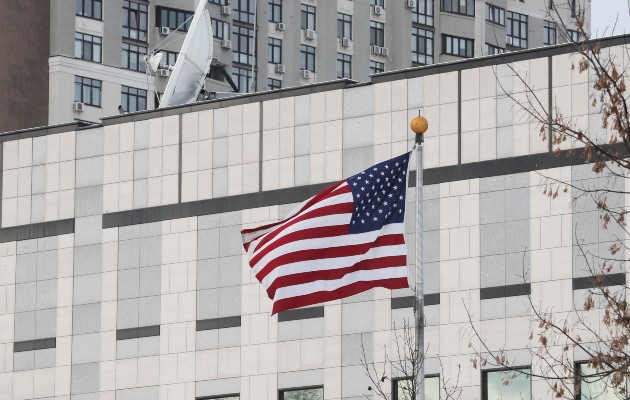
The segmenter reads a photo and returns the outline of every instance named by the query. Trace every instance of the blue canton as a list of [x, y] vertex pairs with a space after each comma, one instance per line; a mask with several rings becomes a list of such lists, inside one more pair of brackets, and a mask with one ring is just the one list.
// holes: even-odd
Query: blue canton
[[407, 172], [410, 152], [375, 165], [345, 180], [351, 189], [354, 201], [354, 207], [350, 225], [349, 233], [353, 234], [379, 230], [387, 223], [399, 223], [404, 221]]

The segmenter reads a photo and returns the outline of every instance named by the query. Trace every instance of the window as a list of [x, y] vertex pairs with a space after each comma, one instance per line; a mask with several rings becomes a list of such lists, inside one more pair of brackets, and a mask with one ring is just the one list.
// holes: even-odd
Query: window
[[282, 44], [282, 40], [274, 38], [268, 38], [268, 62], [275, 64], [282, 64], [282, 50], [281, 48]]
[[416, 0], [412, 9], [412, 22], [426, 25], [433, 26], [434, 22], [434, 13], [433, 0]]
[[76, 15], [84, 17], [93, 19], [102, 20], [102, 0], [76, 0]]
[[232, 37], [233, 51], [233, 61], [245, 64], [251, 64], [253, 60], [253, 49], [251, 45], [253, 36], [253, 29], [245, 27], [233, 25]]
[[384, 23], [374, 21], [370, 21], [370, 44], [382, 47], [384, 47]]
[[102, 47], [102, 38], [86, 34], [79, 33], [75, 33], [75, 58], [81, 59], [98, 63], [102, 62], [101, 61]]
[[501, 54], [505, 52], [505, 49], [498, 46], [493, 45], [488, 43], [486, 43], [486, 55], [492, 55]]
[[271, 22], [275, 22], [277, 23], [282, 22], [282, 0], [269, 0], [268, 7], [268, 20]]
[[[610, 376], [603, 376], [600, 374], [604, 371], [591, 367], [586, 363], [576, 364], [577, 377], [579, 384], [579, 393], [575, 398], [579, 400], [595, 399], [602, 400], [620, 400], [626, 397], [616, 393], [612, 384]], [[618, 388], [625, 390], [626, 388], [625, 384]]]
[[433, 63], [433, 45], [434, 33], [431, 31], [419, 28], [412, 27], [412, 51], [411, 49], [412, 62], [425, 65]]
[[385, 0], [370, 0], [370, 4], [373, 6], [379, 6], [384, 8], [385, 6]]
[[83, 104], [100, 107], [101, 103], [101, 93], [102, 81], [78, 76], [75, 76], [75, 101], [85, 103]]
[[[399, 379], [394, 379], [393, 382], [394, 387], [393, 394], [393, 400], [414, 400], [412, 394], [412, 382], [410, 378], [403, 378]], [[424, 400], [440, 400], [440, 393], [439, 376], [426, 376], [424, 382]]]
[[576, 0], [567, 0], [569, 1], [569, 5], [571, 9], [572, 17], [576, 17], [577, 8], [576, 4]]
[[277, 79], [268, 78], [268, 87], [270, 90], [281, 89], [281, 87], [282, 81]]
[[351, 56], [346, 54], [337, 53], [337, 78], [351, 78]]
[[280, 390], [279, 400], [323, 400], [323, 387], [319, 387], [315, 388], [304, 388], [300, 389]]
[[162, 53], [162, 57], [160, 61], [160, 67], [173, 66], [175, 65], [177, 58], [179, 53], [163, 50], [159, 52]]
[[515, 13], [517, 12], [506, 11], [507, 21], [507, 34], [506, 43], [509, 45], [520, 48], [527, 48], [527, 38], [528, 20], [528, 16], [523, 14]]
[[144, 57], [147, 53], [147, 48], [142, 46], [135, 45], [126, 43], [122, 43], [121, 64], [121, 68], [129, 69], [135, 71], [144, 72], [146, 71]]
[[486, 20], [493, 23], [503, 26], [505, 26], [505, 9], [486, 3]]
[[442, 53], [445, 54], [464, 57], [473, 57], [474, 40], [470, 39], [462, 38], [442, 34]]
[[187, 11], [162, 7], [157, 7], [156, 16], [156, 26], [161, 27], [169, 27], [172, 31], [177, 30], [183, 32], [187, 32], [190, 26], [192, 19], [194, 13]]
[[148, 11], [148, 7], [146, 4], [125, 0], [123, 2], [122, 27], [122, 37], [143, 41], [147, 41]]
[[531, 391], [530, 368], [522, 368], [524, 369], [489, 371], [483, 373], [483, 400], [489, 400], [512, 399], [531, 399]]
[[233, 19], [242, 22], [253, 24], [255, 23], [255, 17], [253, 0], [233, 0], [231, 4], [233, 8]]
[[229, 39], [230, 35], [230, 24], [224, 21], [212, 18], [211, 19], [211, 23], [213, 31], [213, 35], [215, 39]]
[[370, 61], [370, 74], [375, 74], [384, 72], [385, 68], [385, 67], [384, 63], [374, 61]]
[[241, 396], [237, 395], [221, 395], [219, 396], [201, 397], [197, 397], [196, 400], [239, 400]]
[[300, 48], [301, 58], [301, 62], [300, 66], [301, 70], [309, 70], [315, 73], [315, 48], [310, 46], [305, 45], [301, 45]]
[[474, 0], [441, 0], [441, 10], [443, 11], [465, 15], [474, 16]]
[[251, 69], [248, 69], [236, 67], [232, 67], [232, 78], [235, 83], [239, 89], [239, 92], [246, 93], [250, 91], [252, 83], [252, 73]]
[[121, 95], [121, 105], [126, 112], [133, 112], [146, 110], [147, 96], [147, 91], [142, 89], [133, 88], [133, 87], [122, 86]]
[[209, 3], [211, 3], [219, 5], [226, 5], [226, 0], [208, 0]]
[[345, 38], [352, 39], [352, 16], [347, 14], [337, 13], [337, 38]]
[[557, 31], [556, 27], [556, 23], [552, 21], [544, 21], [543, 26], [544, 30], [543, 35], [543, 43], [546, 45], [553, 45], [557, 43], [556, 35]]
[[580, 35], [578, 31], [576, 30], [567, 29], [567, 39], [571, 42], [576, 42], [580, 40]]
[[301, 29], [305, 29], [316, 30], [316, 9], [315, 7], [302, 4], [301, 7]]

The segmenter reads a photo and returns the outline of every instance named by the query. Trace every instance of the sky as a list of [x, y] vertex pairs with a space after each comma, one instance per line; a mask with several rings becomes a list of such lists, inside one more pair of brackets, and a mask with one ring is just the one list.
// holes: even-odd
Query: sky
[[[630, 33], [630, 0], [591, 0], [591, 31], [593, 37], [599, 37]], [[617, 21], [615, 26], [616, 19]]]

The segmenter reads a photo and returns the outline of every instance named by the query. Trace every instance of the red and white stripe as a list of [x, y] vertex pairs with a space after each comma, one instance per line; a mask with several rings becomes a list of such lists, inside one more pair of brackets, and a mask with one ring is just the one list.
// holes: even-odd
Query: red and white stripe
[[347, 297], [375, 287], [394, 289], [408, 287], [406, 260], [407, 249], [404, 240], [404, 223], [385, 224], [381, 230], [355, 234], [348, 234], [354, 205], [351, 191], [346, 181], [342, 181], [298, 205], [285, 219], [276, 223], [242, 231], [243, 244], [256, 277], [266, 288], [269, 298], [273, 300], [273, 314], [281, 311]]

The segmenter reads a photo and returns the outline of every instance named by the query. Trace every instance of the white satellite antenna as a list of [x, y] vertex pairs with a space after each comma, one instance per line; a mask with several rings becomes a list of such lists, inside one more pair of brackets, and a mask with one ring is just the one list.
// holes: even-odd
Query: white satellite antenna
[[206, 8], [207, 0], [200, 0], [171, 74], [160, 102], [159, 108], [189, 103], [195, 101], [204, 84], [206, 76], [209, 71], [213, 55], [213, 37], [210, 17]]

